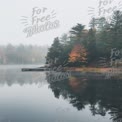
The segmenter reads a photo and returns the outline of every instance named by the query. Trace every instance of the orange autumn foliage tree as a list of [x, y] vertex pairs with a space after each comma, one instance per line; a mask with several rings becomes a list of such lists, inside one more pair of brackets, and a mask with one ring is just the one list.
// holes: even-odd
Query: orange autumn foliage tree
[[78, 44], [77, 45], [76, 44], [69, 55], [69, 62], [73, 62], [72, 63], [76, 62], [80, 62], [85, 63], [87, 62], [87, 51], [86, 50], [82, 45]]

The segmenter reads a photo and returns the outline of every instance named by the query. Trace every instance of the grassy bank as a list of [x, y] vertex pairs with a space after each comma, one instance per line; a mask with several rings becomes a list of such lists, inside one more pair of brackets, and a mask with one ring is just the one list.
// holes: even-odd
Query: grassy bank
[[[120, 71], [120, 68], [95, 68], [91, 67], [83, 68], [78, 67], [80, 68], [72, 67], [70, 68], [66, 68], [66, 70], [74, 71], [87, 72], [94, 72], [99, 73], [110, 72], [112, 70], [118, 71], [116, 70]], [[122, 69], [122, 68], [121, 67], [121, 69]]]

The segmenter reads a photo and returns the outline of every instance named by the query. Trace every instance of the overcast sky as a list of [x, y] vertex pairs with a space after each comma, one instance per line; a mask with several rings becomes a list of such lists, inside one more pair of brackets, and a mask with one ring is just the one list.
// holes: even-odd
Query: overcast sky
[[[60, 37], [63, 33], [67, 33], [70, 29], [72, 27], [78, 23], [88, 25], [89, 22], [91, 17], [88, 13], [89, 7], [91, 7], [97, 9], [98, 7], [98, 0], [52, 0], [0, 0], [0, 45], [5, 45], [9, 43], [14, 44], [12, 45], [17, 45], [21, 43], [24, 44], [31, 44], [44, 45], [48, 45], [52, 44], [54, 38], [58, 36]], [[26, 35], [28, 35], [22, 31], [28, 26], [26, 26], [23, 24], [22, 23], [22, 16], [25, 16], [29, 18], [29, 19], [32, 18], [32, 11], [34, 7], [37, 7], [41, 9], [46, 8], [47, 10], [43, 13], [39, 14], [39, 17], [42, 17], [48, 15], [49, 12], [49, 14], [54, 10], [56, 13], [55, 18], [50, 20], [50, 21], [59, 20], [60, 24], [60, 25], [58, 28], [36, 34], [35, 34], [31, 37], [26, 38]], [[114, 1], [118, 1], [117, 5], [121, 0], [116, 0]], [[45, 23], [40, 23], [38, 24], [42, 25]], [[108, 5], [112, 6], [111, 4]], [[111, 2], [113, 0], [109, 1]], [[112, 4], [115, 5], [115, 3]], [[34, 9], [37, 10], [37, 9], [38, 8]], [[108, 0], [104, 0], [106, 1]]]

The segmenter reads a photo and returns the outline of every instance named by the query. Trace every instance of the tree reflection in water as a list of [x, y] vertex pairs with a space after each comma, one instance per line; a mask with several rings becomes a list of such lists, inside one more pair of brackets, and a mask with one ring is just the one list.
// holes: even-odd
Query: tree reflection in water
[[122, 82], [121, 80], [117, 80], [99, 79], [92, 79], [89, 77], [85, 78], [73, 75], [69, 79], [61, 81], [53, 82], [49, 82], [48, 80], [49, 86], [49, 87], [53, 92], [56, 98], [58, 98], [62, 95], [64, 99], [68, 100], [70, 104], [71, 104], [79, 110], [83, 110], [87, 104], [91, 106], [89, 108], [93, 115], [94, 116], [98, 114], [98, 115], [105, 116], [108, 112], [111, 116], [110, 120], [111, 118], [113, 121], [114, 122], [122, 122]]

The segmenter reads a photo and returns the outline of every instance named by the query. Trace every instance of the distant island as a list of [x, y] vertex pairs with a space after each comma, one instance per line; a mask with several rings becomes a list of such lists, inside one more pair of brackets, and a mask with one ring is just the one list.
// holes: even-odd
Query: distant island
[[0, 64], [3, 65], [10, 65], [17, 64], [15, 65], [24, 64], [45, 64], [45, 60], [46, 62], [45, 57], [46, 55], [48, 50], [48, 46], [44, 46], [30, 45], [25, 45], [21, 44], [16, 46], [11, 44], [10, 44], [3, 46], [1, 44], [0, 49]]

